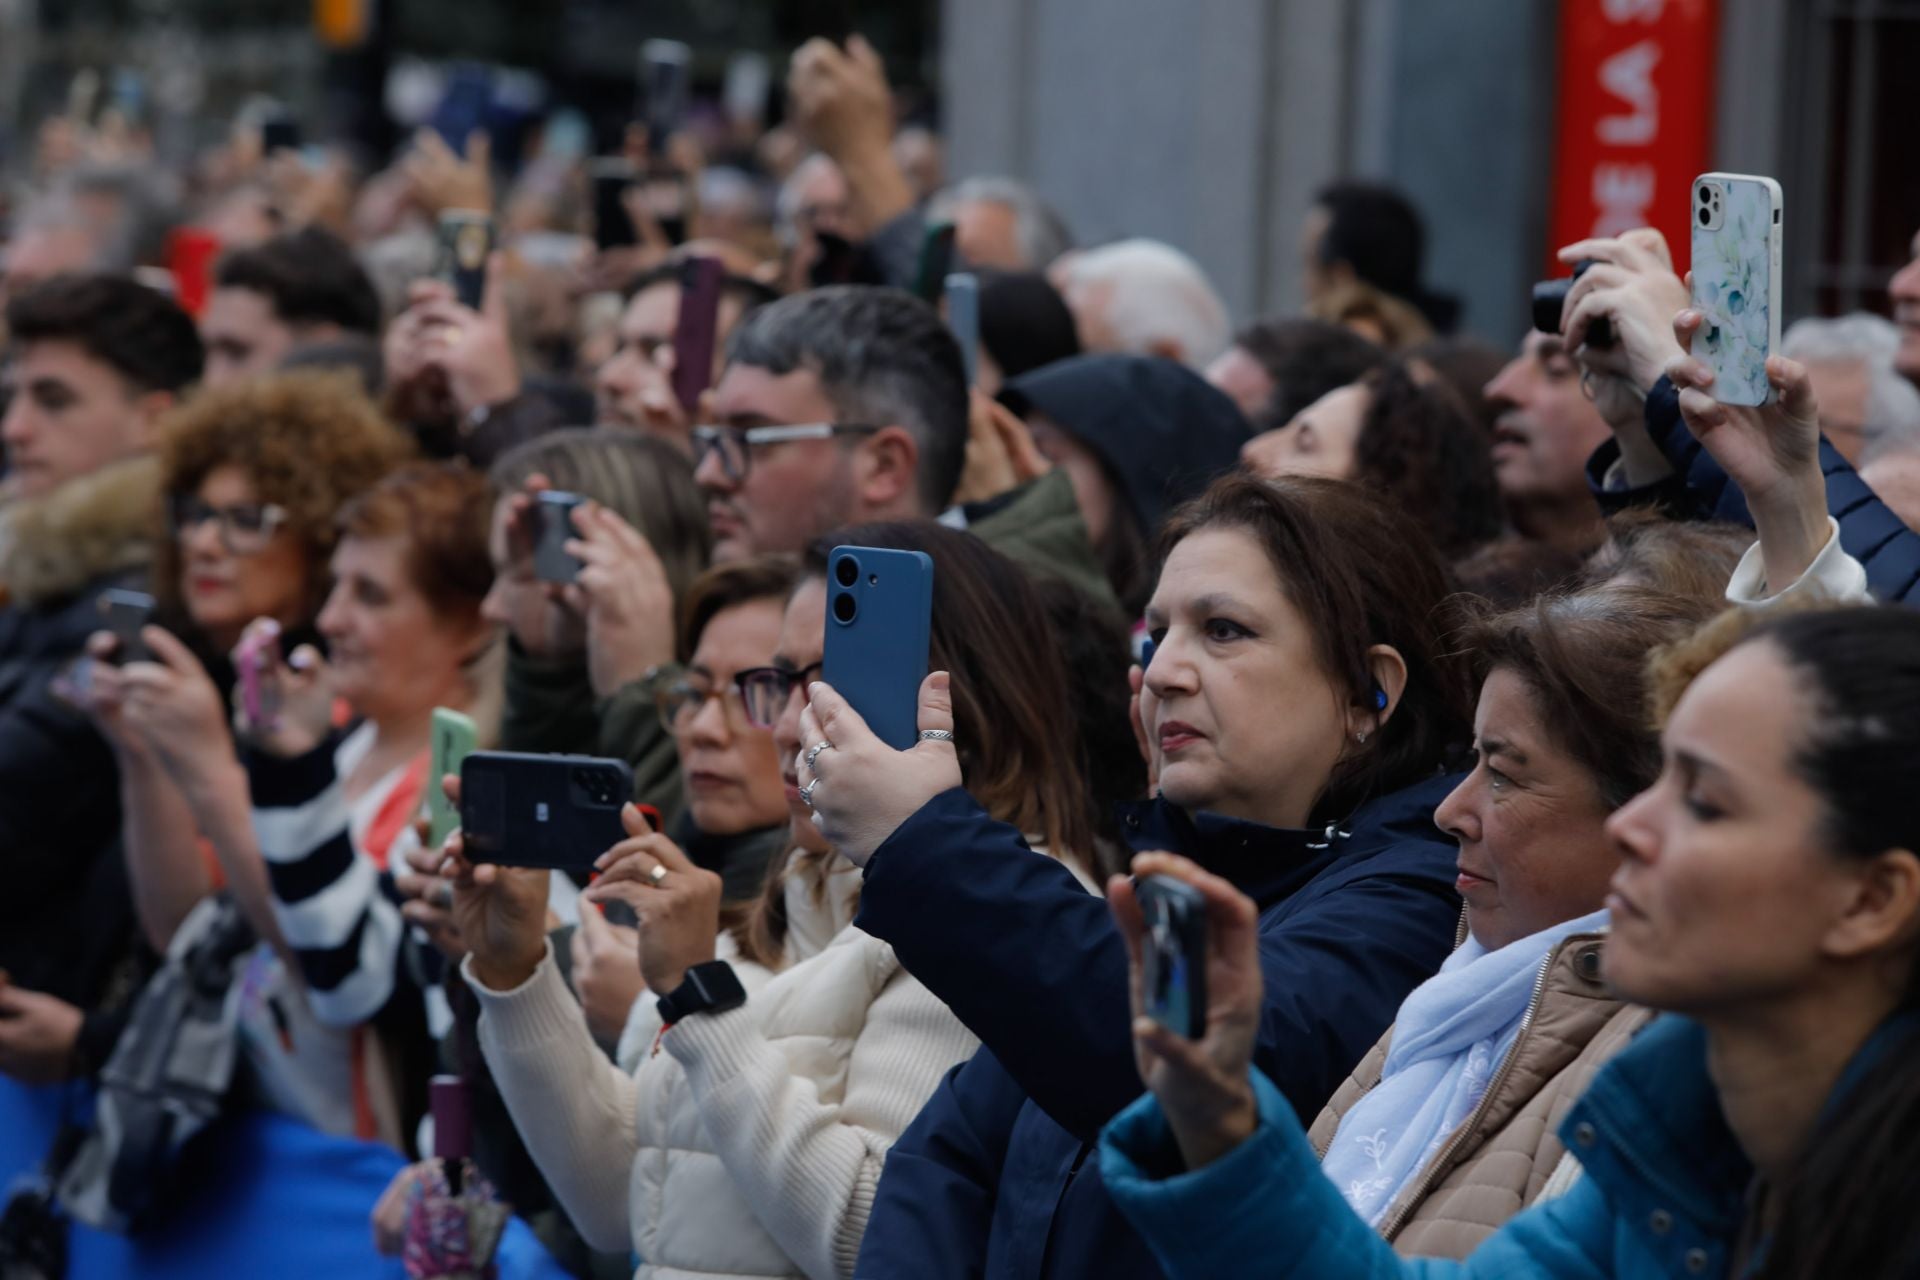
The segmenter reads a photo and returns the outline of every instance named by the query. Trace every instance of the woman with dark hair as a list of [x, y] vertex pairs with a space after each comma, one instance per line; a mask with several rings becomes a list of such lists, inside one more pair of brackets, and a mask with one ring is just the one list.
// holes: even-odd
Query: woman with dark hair
[[1912, 1211], [1920, 1112], [1912, 1060], [1920, 1045], [1920, 825], [1905, 790], [1920, 744], [1920, 617], [1907, 610], [1845, 610], [1729, 615], [1666, 655], [1657, 668], [1664, 762], [1657, 781], [1607, 821], [1618, 863], [1610, 894], [1604, 977], [1616, 995], [1667, 1012], [1604, 1069], [1560, 1127], [1583, 1174], [1565, 1195], [1518, 1216], [1458, 1264], [1395, 1260], [1317, 1169], [1290, 1109], [1247, 1063], [1259, 1007], [1249, 904], [1220, 880], [1171, 859], [1142, 859], [1135, 871], [1179, 875], [1208, 897], [1214, 1012], [1204, 1040], [1180, 1043], [1135, 1024], [1154, 1094], [1118, 1119], [1103, 1140], [1101, 1162], [1117, 1198], [1173, 1276], [1216, 1276], [1255, 1267], [1283, 1277], [1732, 1275], [1767, 1280], [1911, 1274], [1920, 1262], [1920, 1225]]
[[1081, 350], [1073, 316], [1062, 297], [1042, 272], [979, 272], [979, 358], [973, 386], [990, 396], [998, 393], [1006, 382], [1043, 366], [1079, 355]]
[[1469, 417], [1450, 388], [1431, 375], [1423, 379], [1405, 362], [1393, 362], [1354, 383], [1326, 394], [1283, 425], [1249, 440], [1240, 454], [1249, 468], [1264, 476], [1319, 475], [1361, 483], [1379, 491], [1422, 523], [1443, 555], [1456, 559], [1500, 535], [1501, 517], [1487, 437]]
[[[1391, 1019], [1402, 997], [1445, 958], [1458, 914], [1453, 850], [1432, 824], [1433, 807], [1453, 785], [1441, 763], [1467, 737], [1468, 671], [1444, 643], [1447, 580], [1418, 527], [1360, 487], [1309, 478], [1270, 483], [1235, 474], [1174, 514], [1161, 538], [1162, 569], [1146, 617], [1155, 644], [1139, 701], [1161, 795], [1123, 810], [1122, 832], [1133, 849], [1181, 849], [1246, 886], [1263, 904], [1261, 967], [1275, 979], [1263, 1020], [1261, 1060], [1303, 1112], [1315, 1112]], [[859, 1270], [863, 1276], [960, 1275], [1013, 1271], [1128, 1277], [1153, 1271], [1084, 1160], [1101, 1126], [1138, 1092], [1123, 1013], [1127, 1000], [1126, 951], [1107, 911], [1061, 868], [1029, 854], [1019, 827], [996, 821], [965, 791], [955, 752], [978, 748], [949, 714], [948, 678], [936, 673], [922, 691], [922, 732], [935, 735], [905, 754], [886, 749], [830, 689], [816, 685], [796, 767], [829, 841], [866, 869], [859, 927], [893, 944], [904, 963], [982, 1037], [986, 1049], [946, 1082], [891, 1154]]]
[[[628, 1021], [617, 1069], [601, 1058], [543, 940], [544, 884], [524, 870], [466, 864], [457, 837], [448, 844], [458, 923], [472, 950], [463, 970], [483, 1009], [479, 1036], [489, 1065], [540, 1168], [586, 1239], [600, 1249], [634, 1249], [642, 1276], [851, 1276], [887, 1150], [940, 1080], [977, 1042], [939, 1000], [903, 969], [888, 945], [851, 925], [859, 878], [810, 822], [796, 823], [794, 852], [757, 913], [722, 932], [720, 881], [628, 809], [629, 839], [605, 854], [590, 900], [628, 902], [640, 916], [639, 963], [650, 993]], [[837, 531], [810, 552], [768, 666], [739, 672], [734, 680], [748, 720], [772, 727], [785, 771], [799, 751], [800, 688], [819, 668], [826, 624], [825, 553], [837, 542], [924, 551], [935, 560], [931, 655], [954, 675], [956, 719], [971, 741], [960, 767], [994, 815], [1032, 838], [1087, 903], [1093, 832], [1063, 657], [1039, 619], [1046, 609], [1018, 566], [972, 537], [930, 524], [868, 526]], [[785, 793], [790, 809], [806, 814], [790, 772]]]

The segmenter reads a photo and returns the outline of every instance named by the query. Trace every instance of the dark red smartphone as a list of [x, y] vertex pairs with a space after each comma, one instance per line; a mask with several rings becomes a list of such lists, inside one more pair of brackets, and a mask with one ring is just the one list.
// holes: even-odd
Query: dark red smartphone
[[674, 339], [675, 364], [672, 379], [676, 394], [688, 414], [696, 413], [700, 396], [710, 387], [718, 337], [718, 314], [724, 271], [721, 262], [716, 258], [692, 257], [681, 265], [681, 295]]

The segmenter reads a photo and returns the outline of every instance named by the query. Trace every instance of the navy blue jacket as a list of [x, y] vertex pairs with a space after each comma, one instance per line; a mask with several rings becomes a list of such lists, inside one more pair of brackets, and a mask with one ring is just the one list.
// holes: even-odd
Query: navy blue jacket
[[[1653, 388], [1646, 403], [1646, 423], [1653, 442], [1674, 469], [1674, 474], [1654, 484], [1626, 490], [1606, 490], [1602, 480], [1619, 456], [1618, 444], [1609, 441], [1588, 460], [1588, 478], [1596, 499], [1607, 514], [1632, 506], [1657, 506], [1676, 518], [1721, 520], [1751, 526], [1753, 522], [1743, 494], [1687, 428], [1678, 408], [1677, 392], [1664, 377]], [[1820, 462], [1825, 477], [1829, 513], [1838, 521], [1841, 546], [1865, 567], [1870, 588], [1882, 600], [1920, 606], [1920, 534], [1909, 528], [1880, 499], [1839, 452], [1823, 437], [1820, 442]]]
[[[1158, 1265], [1107, 1196], [1092, 1154], [1101, 1127], [1142, 1092], [1131, 1039], [1127, 954], [1105, 903], [957, 789], [936, 798], [894, 832], [868, 865], [857, 925], [893, 945], [904, 967], [944, 1001], [984, 1042], [977, 1056], [951, 1072], [888, 1155], [857, 1269], [860, 1277], [1158, 1277]], [[1436, 778], [1366, 805], [1337, 833], [1286, 831], [1200, 814], [1197, 818], [1159, 800], [1130, 807], [1122, 816], [1129, 844], [1137, 851], [1163, 849], [1187, 855], [1240, 886], [1260, 907], [1260, 944], [1266, 996], [1254, 1059], [1305, 1119], [1310, 1120], [1390, 1023], [1407, 992], [1435, 971], [1453, 945], [1458, 919], [1455, 845], [1432, 824], [1433, 810], [1458, 779]]]

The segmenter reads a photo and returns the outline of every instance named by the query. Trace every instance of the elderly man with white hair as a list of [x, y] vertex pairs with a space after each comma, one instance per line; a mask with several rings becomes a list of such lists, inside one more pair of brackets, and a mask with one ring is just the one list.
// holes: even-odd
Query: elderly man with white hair
[[1043, 271], [1072, 247], [1071, 235], [1063, 219], [1026, 184], [1009, 177], [970, 177], [934, 195], [928, 207], [929, 222], [951, 222], [955, 228], [955, 246], [963, 262], [972, 267], [1009, 271]]
[[1862, 468], [1880, 454], [1920, 448], [1920, 392], [1895, 367], [1902, 339], [1898, 327], [1878, 315], [1858, 312], [1835, 318], [1806, 318], [1792, 325], [1782, 338], [1781, 353], [1806, 365], [1820, 408], [1822, 431], [1838, 451], [1856, 468]]
[[1196, 262], [1169, 244], [1137, 237], [1067, 255], [1047, 273], [1072, 310], [1083, 348], [1088, 351], [1166, 357], [1202, 371], [1231, 341], [1231, 322], [1225, 305]]

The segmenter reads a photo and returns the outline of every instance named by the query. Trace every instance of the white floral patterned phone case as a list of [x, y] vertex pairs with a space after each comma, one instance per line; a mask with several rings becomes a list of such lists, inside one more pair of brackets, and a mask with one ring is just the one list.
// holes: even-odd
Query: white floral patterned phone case
[[1766, 403], [1772, 394], [1765, 370], [1766, 359], [1780, 344], [1782, 210], [1782, 190], [1772, 178], [1715, 172], [1702, 175], [1693, 182], [1691, 210], [1692, 304], [1705, 318], [1693, 337], [1691, 354], [1714, 370], [1711, 394], [1722, 403], [1755, 406]]

